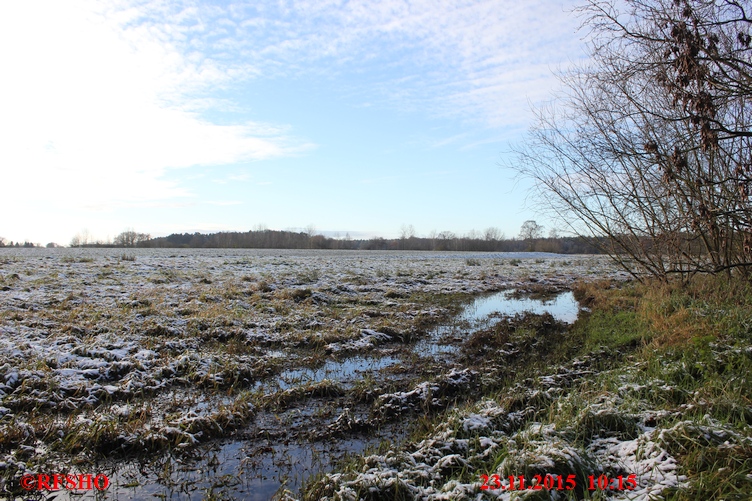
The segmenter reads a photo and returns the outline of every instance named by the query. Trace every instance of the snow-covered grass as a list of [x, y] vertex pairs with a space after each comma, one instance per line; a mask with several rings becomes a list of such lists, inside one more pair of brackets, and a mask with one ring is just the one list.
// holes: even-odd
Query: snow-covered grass
[[[397, 448], [365, 454], [308, 486], [304, 499], [436, 499], [535, 499], [694, 500], [749, 499], [752, 491], [752, 315], [752, 288], [744, 283], [732, 285], [708, 279], [683, 288], [642, 285], [583, 284], [575, 293], [593, 310], [563, 336], [545, 336], [538, 341], [558, 343], [555, 351], [541, 351], [528, 341], [541, 335], [540, 320], [528, 322], [520, 318], [475, 335], [465, 349], [478, 358], [474, 368], [485, 382], [477, 391], [476, 398], [435, 417], [414, 439]], [[510, 489], [509, 477], [524, 476], [529, 486], [536, 475], [565, 479], [572, 474], [572, 487], [535, 490]], [[483, 490], [484, 476], [498, 475], [503, 488]], [[599, 477], [611, 479], [606, 490], [597, 489]], [[503, 350], [478, 351], [478, 343]], [[405, 402], [416, 391], [401, 395]]]
[[[473, 375], [465, 385], [463, 369], [412, 351], [414, 340], [425, 339], [436, 324], [447, 319], [479, 293], [535, 287], [565, 289], [584, 276], [619, 276], [605, 258], [591, 257], [516, 255], [512, 266], [509, 256], [498, 254], [379, 252], [131, 249], [0, 249], [0, 470], [3, 491], [16, 492], [21, 473], [47, 473], [53, 465], [88, 465], [100, 459], [181, 452], [211, 440], [242, 434], [269, 413], [290, 411], [266, 436], [282, 437], [280, 441], [303, 440], [300, 430], [287, 430], [296, 412], [312, 419], [310, 436], [353, 429], [386, 420], [400, 420], [407, 410], [389, 416], [379, 410], [378, 398], [397, 402], [400, 394], [408, 395], [406, 409], [444, 408], [482, 383], [483, 374]], [[395, 361], [368, 376], [349, 370], [349, 381], [280, 381], [283, 374], [340, 364], [355, 356]]]

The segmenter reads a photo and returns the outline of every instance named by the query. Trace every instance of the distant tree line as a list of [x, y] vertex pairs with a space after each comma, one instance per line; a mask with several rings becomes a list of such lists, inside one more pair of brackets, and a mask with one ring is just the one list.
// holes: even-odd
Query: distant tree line
[[[150, 234], [129, 229], [122, 232], [113, 239], [101, 240], [92, 238], [86, 229], [71, 238], [70, 247], [105, 248], [228, 248], [382, 250], [441, 251], [512, 252], [545, 252], [567, 254], [600, 254], [605, 245], [606, 237], [601, 241], [574, 236], [561, 237], [555, 229], [550, 230], [547, 237], [542, 236], [544, 227], [532, 219], [524, 222], [517, 237], [507, 239], [498, 228], [488, 228], [481, 232], [473, 230], [465, 235], [458, 235], [451, 231], [431, 232], [425, 237], [416, 236], [413, 226], [403, 226], [399, 237], [390, 239], [379, 237], [364, 239], [353, 239], [347, 233], [344, 238], [325, 236], [317, 233], [314, 227], [310, 226], [304, 231], [273, 230], [263, 227], [245, 232], [191, 233], [176, 233], [163, 237], [152, 238]], [[9, 242], [0, 236], [0, 247], [42, 247], [29, 242]], [[52, 242], [45, 246], [52, 249], [61, 246]], [[646, 240], [643, 245], [650, 246], [650, 242]]]
[[[143, 244], [151, 239], [151, 234], [135, 232], [132, 228], [119, 233], [113, 240], [92, 240], [87, 230], [77, 233], [71, 240], [70, 247], [137, 247], [144, 246]], [[48, 247], [52, 246], [48, 243]]]
[[33, 247], [37, 246], [33, 243], [26, 241], [22, 242], [24, 243], [18, 242], [8, 241], [7, 242], [5, 238], [0, 237], [0, 247]]
[[577, 254], [599, 253], [597, 247], [591, 243], [576, 237], [517, 239], [494, 239], [477, 236], [460, 236], [448, 231], [433, 234], [427, 237], [407, 236], [403, 238], [387, 239], [379, 237], [369, 239], [333, 238], [318, 234], [313, 235], [309, 233], [266, 229], [266, 230], [242, 232], [222, 232], [210, 234], [194, 233], [173, 234], [138, 242], [137, 247], [154, 248], [199, 248], [322, 249], [369, 250], [459, 251], [525, 252], [532, 251]]

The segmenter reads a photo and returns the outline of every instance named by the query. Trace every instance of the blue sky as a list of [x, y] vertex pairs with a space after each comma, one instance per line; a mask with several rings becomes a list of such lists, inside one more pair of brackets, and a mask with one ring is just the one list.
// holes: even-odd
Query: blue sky
[[396, 237], [403, 225], [412, 225], [420, 237], [440, 230], [462, 234], [495, 226], [513, 237], [527, 218], [547, 222], [526, 203], [527, 186], [502, 166], [512, 145], [521, 141], [532, 118], [531, 107], [551, 98], [558, 85], [554, 73], [583, 58], [584, 46], [572, 0], [350, 1], [321, 0], [238, 2], [200, 1], [33, 1], [0, 3], [0, 175], [4, 207], [0, 235], [8, 240], [67, 243], [78, 232], [103, 240], [129, 228], [154, 235], [200, 231], [315, 228], [326, 234]]

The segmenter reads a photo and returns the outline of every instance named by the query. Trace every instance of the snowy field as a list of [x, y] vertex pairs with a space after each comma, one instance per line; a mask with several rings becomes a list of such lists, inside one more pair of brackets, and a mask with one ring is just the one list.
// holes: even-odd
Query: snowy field
[[[578, 306], [565, 294], [577, 279], [627, 278], [604, 257], [541, 254], [185, 249], [0, 249], [0, 465], [3, 492], [20, 495], [18, 483], [23, 474], [105, 473], [112, 480], [104, 498], [200, 498], [218, 492], [243, 499], [267, 499], [282, 486], [295, 495], [308, 476], [326, 471], [345, 453], [404, 439], [415, 408], [447, 409], [459, 394], [473, 391], [485, 375], [476, 371], [460, 348], [474, 330], [486, 328], [507, 312], [488, 306], [490, 293], [513, 291], [500, 298], [535, 308], [536, 294], [542, 294], [539, 305]], [[373, 468], [357, 478], [332, 476], [332, 491], [346, 499], [358, 483], [383, 487], [399, 476], [420, 494], [437, 499], [475, 498], [480, 483], [426, 488], [421, 478], [470, 460], [461, 454], [483, 454], [505, 439], [499, 409], [486, 401], [473, 415], [456, 417], [455, 429], [421, 445], [412, 458], [390, 459], [389, 452], [373, 456]], [[651, 429], [628, 440], [595, 442], [593, 455], [614, 462], [640, 448], [654, 466], [669, 464], [671, 459], [649, 449]], [[555, 430], [539, 427], [519, 431], [549, 453], [566, 458], [570, 452]], [[489, 433], [478, 449], [462, 433], [488, 428]], [[397, 461], [415, 461], [410, 475], [394, 466]], [[63, 500], [72, 492], [58, 492], [50, 496]], [[454, 440], [442, 450], [435, 440]]]

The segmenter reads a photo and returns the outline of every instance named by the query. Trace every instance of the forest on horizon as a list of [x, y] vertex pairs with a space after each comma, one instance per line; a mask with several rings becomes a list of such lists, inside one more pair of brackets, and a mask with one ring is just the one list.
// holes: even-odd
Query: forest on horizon
[[[472, 232], [464, 237], [448, 231], [433, 233], [426, 237], [415, 236], [413, 232], [403, 232], [402, 237], [389, 239], [381, 237], [362, 239], [328, 237], [311, 231], [296, 231], [261, 229], [244, 232], [190, 233], [175, 233], [162, 237], [152, 237], [148, 234], [129, 230], [120, 233], [112, 240], [103, 241], [90, 239], [85, 235], [76, 234], [71, 241], [69, 247], [78, 248], [232, 248], [374, 250], [451, 251], [502, 252], [545, 252], [567, 254], [602, 254], [601, 247], [606, 241], [568, 236], [560, 237], [553, 232], [547, 237], [542, 237], [542, 227], [529, 220], [523, 227], [518, 237], [507, 238], [500, 232], [492, 228], [481, 234]], [[26, 242], [15, 242], [0, 239], [0, 247], [42, 247], [42, 245]], [[56, 243], [47, 243], [46, 248], [63, 247]]]

